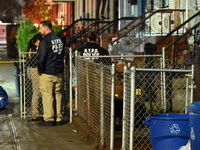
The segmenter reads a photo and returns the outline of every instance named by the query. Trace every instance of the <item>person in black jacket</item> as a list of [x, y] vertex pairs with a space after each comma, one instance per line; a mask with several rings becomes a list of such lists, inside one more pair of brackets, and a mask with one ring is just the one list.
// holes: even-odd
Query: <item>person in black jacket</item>
[[[102, 56], [109, 55], [109, 52], [107, 50], [100, 46], [96, 43], [97, 37], [94, 32], [92, 32], [88, 34], [87, 39], [87, 43], [82, 47], [78, 49], [78, 53], [79, 52], [81, 56]], [[95, 62], [99, 63], [103, 63], [105, 65], [111, 65], [111, 57], [85, 57], [85, 59], [92, 60]]]
[[41, 42], [40, 41], [38, 56], [38, 73], [40, 77], [40, 90], [42, 95], [43, 105], [43, 115], [44, 121], [37, 124], [39, 126], [49, 126], [60, 125], [62, 124], [61, 103], [62, 96], [61, 92], [61, 88], [62, 78], [64, 70], [64, 56], [63, 51], [64, 53], [63, 47], [64, 49], [63, 43], [59, 37], [54, 33], [52, 31], [52, 25], [50, 21], [43, 21], [40, 23], [40, 27], [39, 32], [44, 36]]
[[28, 50], [27, 63], [28, 69], [27, 73], [32, 83], [32, 89], [33, 91], [31, 105], [32, 119], [29, 121], [39, 121], [43, 119], [40, 117], [39, 116], [39, 111], [38, 109], [39, 101], [41, 98], [41, 94], [39, 90], [39, 79], [36, 60], [37, 60], [37, 56], [38, 48], [39, 44], [42, 39], [42, 35], [40, 34], [35, 34], [32, 39], [31, 38], [28, 44]]

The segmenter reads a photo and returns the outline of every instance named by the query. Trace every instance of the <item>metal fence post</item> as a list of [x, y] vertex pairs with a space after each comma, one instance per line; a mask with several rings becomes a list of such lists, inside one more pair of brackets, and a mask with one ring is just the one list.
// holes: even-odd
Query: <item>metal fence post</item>
[[100, 139], [100, 146], [104, 146], [104, 90], [103, 92], [104, 86], [104, 75], [103, 68], [103, 64], [101, 64], [100, 67], [100, 74], [101, 72], [100, 79], [101, 81], [100, 82], [101, 86], [100, 84], [100, 136], [101, 134]]
[[70, 93], [69, 98], [70, 96], [70, 122], [72, 122], [73, 110], [73, 105], [72, 98], [73, 100], [72, 93], [72, 79], [73, 73], [72, 68], [73, 70], [73, 66], [72, 63], [73, 65], [72, 60], [72, 49], [70, 46], [69, 51], [69, 59], [70, 71], [70, 75], [69, 79], [70, 77], [69, 82], [70, 80], [69, 85], [70, 92], [68, 93]]
[[[166, 72], [163, 72], [162, 80], [163, 78], [162, 82], [163, 81], [161, 84], [163, 85], [163, 109], [165, 113], [167, 111], [167, 107], [166, 92]], [[162, 48], [163, 60], [163, 64], [162, 69], [165, 69], [166, 68], [165, 59], [165, 47]]]
[[191, 80], [191, 104], [193, 102], [193, 98], [194, 94], [194, 92], [193, 94], [195, 86], [194, 83], [195, 83], [194, 78], [194, 65], [192, 65], [192, 72], [191, 77], [192, 75]]
[[[188, 95], [189, 87], [191, 89], [190, 92], [191, 90], [190, 99], [190, 105], [193, 101], [193, 97], [194, 93], [193, 94], [195, 86], [194, 83], [194, 65], [192, 65], [191, 68], [191, 74], [187, 74], [186, 77], [187, 77], [186, 80], [186, 98], [185, 109], [185, 113], [187, 113], [187, 109], [189, 97]], [[191, 77], [191, 82], [190, 83], [192, 84], [189, 85], [189, 81], [188, 77]]]
[[[75, 109], [77, 112], [77, 84], [76, 86], [74, 90], [75, 90]], [[77, 83], [77, 77], [76, 68], [72, 68], [74, 69], [74, 79], [76, 81], [74, 81], [76, 85]], [[75, 56], [73, 57], [77, 58], [78, 54], [78, 53], [77, 49], [75, 52]], [[77, 63], [76, 60], [75, 63]], [[74, 65], [77, 66], [77, 64]], [[76, 114], [77, 114], [77, 113], [76, 112]]]
[[130, 104], [131, 102], [130, 111], [130, 148], [131, 150], [133, 149], [134, 133], [134, 124], [135, 112], [134, 114], [135, 110], [135, 89], [136, 91], [135, 86], [135, 81], [136, 71], [135, 67], [131, 67], [131, 100]]
[[185, 113], [187, 113], [188, 100], [188, 96], [189, 86], [189, 77], [188, 79], [189, 75], [186, 75], [186, 96], [185, 109]]
[[126, 114], [125, 116], [126, 108], [126, 101], [127, 103], [126, 96], [127, 92], [126, 91], [127, 83], [126, 79], [127, 81], [126, 75], [125, 75], [127, 71], [127, 66], [124, 66], [124, 77], [123, 92], [123, 111], [122, 126], [123, 124], [122, 129], [122, 150], [126, 150], [125, 149], [126, 135], [125, 137], [126, 127], [125, 129], [127, 122], [127, 120], [125, 118]]
[[115, 101], [114, 103], [115, 98], [114, 100], [115, 90], [115, 64], [112, 64], [111, 75], [112, 80], [111, 83], [112, 84], [111, 87], [111, 116], [110, 114], [111, 118], [110, 131], [110, 150], [113, 150], [114, 148], [114, 109]]
[[25, 84], [26, 86], [25, 73], [25, 69], [26, 71], [25, 66], [25, 56], [24, 58], [25, 54], [23, 52], [22, 56], [23, 62], [23, 63], [22, 67], [23, 65], [22, 70], [23, 74], [22, 72], [23, 82], [23, 86], [22, 86], [24, 90], [23, 91], [23, 98], [22, 98], [24, 103], [22, 104], [24, 104], [23, 106], [23, 110], [24, 120], [26, 116], [26, 95], [25, 97], [26, 93], [26, 92], [25, 88], [26, 90]]
[[22, 83], [23, 79], [22, 76], [23, 78], [22, 68], [23, 60], [22, 62], [21, 55], [22, 55], [20, 49], [19, 52], [19, 57], [20, 55], [19, 60], [19, 62], [20, 66], [19, 64], [20, 76], [20, 108], [21, 114], [20, 112], [21, 119], [23, 115], [22, 116], [23, 110], [23, 106], [22, 108], [23, 104], [22, 106], [23, 102], [23, 97], [22, 93], [23, 89], [23, 84]]

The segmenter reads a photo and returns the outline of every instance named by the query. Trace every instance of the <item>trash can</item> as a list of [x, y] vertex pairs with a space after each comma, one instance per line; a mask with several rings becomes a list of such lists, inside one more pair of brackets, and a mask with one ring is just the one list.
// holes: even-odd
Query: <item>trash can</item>
[[152, 150], [178, 150], [181, 146], [186, 145], [189, 139], [190, 139], [189, 126], [189, 115], [187, 114], [181, 114], [169, 113], [167, 114], [159, 114], [150, 116], [146, 119], [144, 123], [148, 125], [150, 125], [150, 138], [152, 146]]
[[190, 134], [191, 150], [199, 150], [200, 148], [200, 102], [194, 102], [187, 108], [187, 112], [189, 113], [189, 120]]

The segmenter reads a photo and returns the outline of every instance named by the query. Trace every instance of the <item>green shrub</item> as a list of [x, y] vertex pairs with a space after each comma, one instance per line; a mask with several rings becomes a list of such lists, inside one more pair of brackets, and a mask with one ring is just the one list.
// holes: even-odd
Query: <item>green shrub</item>
[[[39, 33], [39, 28], [35, 27], [31, 22], [30, 20], [26, 20], [22, 22], [19, 25], [17, 33], [17, 47], [19, 50], [19, 51], [23, 52], [27, 52], [28, 44], [29, 40], [36, 34]], [[57, 26], [54, 25], [52, 28], [53, 32], [58, 35], [59, 35], [62, 30], [61, 27]]]
[[38, 29], [40, 28], [35, 27], [31, 22], [30, 20], [26, 20], [22, 22], [19, 25], [17, 33], [17, 47], [19, 50], [19, 51], [23, 52], [27, 52], [28, 44], [29, 40], [36, 34], [40, 32], [39, 31]]

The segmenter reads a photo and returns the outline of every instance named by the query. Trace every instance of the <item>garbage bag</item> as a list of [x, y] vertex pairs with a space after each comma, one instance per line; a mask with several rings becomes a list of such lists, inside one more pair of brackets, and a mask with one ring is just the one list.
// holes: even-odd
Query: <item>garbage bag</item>
[[2, 88], [4, 87], [0, 86], [0, 109], [5, 108], [3, 107], [7, 106], [8, 102], [8, 97], [7, 92]]

